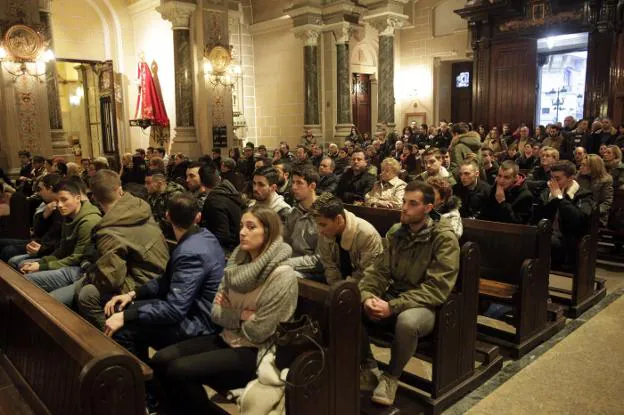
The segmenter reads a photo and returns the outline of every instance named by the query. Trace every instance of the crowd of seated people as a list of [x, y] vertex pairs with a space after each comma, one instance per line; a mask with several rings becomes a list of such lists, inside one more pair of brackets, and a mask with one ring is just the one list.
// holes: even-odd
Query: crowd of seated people
[[[433, 308], [446, 300], [457, 278], [462, 218], [532, 225], [544, 217], [553, 221], [552, 264], [575, 264], [573, 247], [588, 229], [591, 212], [597, 205], [602, 226], [607, 225], [615, 189], [624, 188], [623, 139], [607, 118], [593, 122], [566, 118], [564, 125], [551, 125], [531, 135], [529, 127], [522, 124], [513, 132], [508, 124], [488, 130], [465, 123], [405, 126], [400, 136], [387, 125], [373, 137], [353, 129], [342, 147], [333, 142], [323, 147], [311, 136], [292, 153], [286, 141], [273, 151], [248, 143], [243, 150], [233, 149], [226, 158], [219, 149], [195, 161], [154, 147], [124, 155], [119, 170], [105, 157], [82, 161], [81, 165], [20, 152], [21, 168], [18, 179], [2, 178], [5, 202], [16, 192], [24, 192], [33, 208], [31, 239], [0, 239], [0, 258], [153, 367], [157, 377], [148, 387], [148, 408], [165, 405], [171, 413], [191, 413], [210, 406], [202, 385], [238, 389], [254, 378], [259, 351], [265, 352], [278, 323], [292, 319], [297, 302], [297, 276], [332, 285], [344, 279], [358, 282], [362, 294], [364, 327], [379, 324], [395, 329], [390, 365], [382, 374], [372, 359], [365, 329], [362, 338], [362, 388], [373, 390], [373, 401], [390, 406], [394, 401], [399, 376], [423, 336], [434, 329]], [[383, 236], [369, 223], [344, 208], [347, 203], [401, 211], [401, 221]], [[148, 353], [150, 347], [157, 351], [151, 358]]]

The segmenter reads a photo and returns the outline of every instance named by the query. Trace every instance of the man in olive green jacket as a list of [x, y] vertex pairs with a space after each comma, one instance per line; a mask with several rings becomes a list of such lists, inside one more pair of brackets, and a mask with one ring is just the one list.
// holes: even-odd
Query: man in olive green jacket
[[393, 226], [386, 235], [383, 264], [367, 271], [359, 284], [363, 306], [365, 324], [378, 324], [394, 327], [394, 338], [388, 370], [377, 379], [377, 367], [371, 351], [365, 328], [363, 329], [361, 387], [365, 389], [374, 389], [372, 401], [384, 405], [393, 405], [399, 377], [416, 350], [419, 338], [428, 335], [433, 329], [435, 321], [435, 307], [441, 305], [447, 298], [455, 285], [459, 270], [460, 249], [458, 241], [452, 229], [431, 219], [430, 215], [434, 201], [434, 191], [430, 185], [419, 182], [410, 182], [406, 188], [400, 223]]
[[93, 230], [94, 254], [90, 255], [86, 276], [75, 285], [79, 314], [103, 330], [105, 319], [103, 306], [112, 296], [136, 290], [140, 286], [164, 273], [169, 259], [169, 249], [160, 228], [154, 219], [148, 203], [128, 193], [123, 192], [119, 175], [112, 170], [101, 170], [92, 178], [91, 185], [92, 192], [105, 214]]

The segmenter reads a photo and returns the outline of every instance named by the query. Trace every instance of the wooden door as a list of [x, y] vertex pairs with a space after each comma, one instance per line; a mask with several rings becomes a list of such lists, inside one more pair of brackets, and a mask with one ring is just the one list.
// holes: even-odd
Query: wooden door
[[96, 71], [98, 75], [99, 99], [100, 109], [99, 113], [100, 119], [102, 146], [103, 155], [109, 160], [109, 164], [117, 169], [120, 163], [119, 144], [118, 138], [116, 110], [114, 81], [114, 75], [113, 66], [111, 61], [107, 61], [96, 65]]
[[473, 62], [458, 62], [452, 64], [451, 95], [451, 112], [452, 122], [468, 122], [472, 121], [472, 94]]
[[491, 51], [489, 88], [488, 121], [490, 126], [508, 123], [512, 124], [512, 129], [521, 123], [531, 126], [535, 126], [535, 116], [537, 85], [537, 41], [533, 39], [525, 39], [493, 44]]
[[371, 88], [370, 75], [366, 74], [353, 74], [352, 104], [353, 122], [361, 134], [367, 133], [371, 134]]

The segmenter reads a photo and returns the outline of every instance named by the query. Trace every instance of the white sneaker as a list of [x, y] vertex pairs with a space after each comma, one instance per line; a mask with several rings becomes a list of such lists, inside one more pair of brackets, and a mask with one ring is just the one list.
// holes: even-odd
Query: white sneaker
[[372, 401], [380, 405], [389, 406], [393, 405], [395, 398], [398, 386], [398, 379], [391, 376], [384, 372], [379, 379], [379, 382], [373, 393]]

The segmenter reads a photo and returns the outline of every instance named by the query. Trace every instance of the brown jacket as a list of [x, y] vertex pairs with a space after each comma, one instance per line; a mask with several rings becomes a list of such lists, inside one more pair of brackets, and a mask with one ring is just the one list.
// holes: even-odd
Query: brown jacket
[[[343, 232], [340, 245], [344, 250], [348, 251], [353, 269], [353, 273], [349, 278], [353, 279], [357, 282], [363, 277], [364, 273], [367, 269], [373, 269], [378, 266], [383, 257], [383, 247], [381, 238], [378, 232], [371, 224], [348, 211], [345, 211], [346, 228]], [[321, 262], [324, 266], [327, 283], [331, 285], [343, 279], [340, 269], [340, 250], [335, 238], [328, 238], [319, 234], [318, 246]]]

